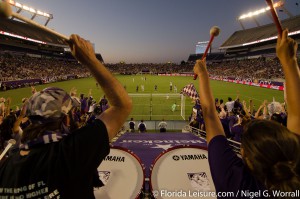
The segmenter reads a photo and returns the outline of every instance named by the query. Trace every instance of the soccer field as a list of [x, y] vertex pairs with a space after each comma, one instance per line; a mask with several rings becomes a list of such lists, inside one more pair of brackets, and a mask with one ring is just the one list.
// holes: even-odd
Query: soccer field
[[[180, 106], [181, 102], [180, 97], [173, 96], [174, 91], [170, 91], [170, 82], [177, 87], [179, 94], [181, 89], [189, 83], [193, 83], [198, 91], [198, 81], [194, 81], [192, 77], [158, 76], [147, 75], [143, 76], [139, 75], [116, 75], [117, 79], [125, 86], [128, 93], [131, 94], [148, 94], [148, 96], [132, 97], [133, 101], [133, 111], [129, 117], [134, 117], [135, 121], [141, 119], [148, 120], [160, 120], [164, 118], [167, 120], [180, 120], [184, 119], [180, 115], [181, 108]], [[238, 91], [240, 94], [240, 101], [245, 100], [248, 102], [252, 98], [256, 110], [264, 100], [272, 101], [274, 96], [276, 101], [283, 102], [283, 91], [279, 91], [275, 90], [244, 85], [225, 82], [212, 80], [211, 85], [213, 92], [215, 98], [223, 99], [225, 103], [228, 97], [236, 98]], [[92, 95], [97, 102], [103, 95], [102, 90], [96, 87], [96, 81], [92, 78], [83, 78], [85, 79], [80, 79], [35, 86], [38, 91], [44, 88], [53, 86], [62, 88], [69, 92], [73, 86], [77, 89], [77, 93], [78, 97], [83, 92], [86, 96], [91, 88], [92, 90]], [[24, 88], [0, 92], [0, 97], [10, 97], [12, 100], [12, 108], [14, 108], [21, 105], [21, 98], [28, 97], [31, 95], [31, 87]], [[187, 119], [191, 113], [193, 104], [190, 98], [186, 97], [185, 106], [185, 119]], [[171, 106], [176, 102], [177, 106], [176, 110], [172, 113]], [[141, 90], [141, 85], [144, 85], [144, 91]], [[136, 86], [140, 86], [138, 92], [136, 90]], [[157, 85], [157, 91], [153, 88]], [[157, 97], [156, 94], [163, 94]], [[147, 77], [145, 81], [143, 77]]]

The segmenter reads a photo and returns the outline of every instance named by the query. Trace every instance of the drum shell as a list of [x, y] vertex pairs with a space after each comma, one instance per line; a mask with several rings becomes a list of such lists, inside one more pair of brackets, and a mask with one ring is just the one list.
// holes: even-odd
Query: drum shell
[[140, 159], [134, 153], [124, 148], [115, 146], [111, 147], [110, 154], [106, 157], [98, 168], [98, 171], [101, 181], [106, 185], [102, 187], [94, 189], [94, 194], [96, 199], [99, 198], [113, 199], [118, 198], [126, 198], [130, 199], [137, 198], [135, 199], [143, 198], [144, 190], [144, 177], [145, 179], [144, 168]]
[[[207, 148], [202, 147], [198, 146], [192, 146], [186, 145], [184, 146], [177, 146], [169, 149], [161, 153], [154, 161], [150, 169], [150, 182], [151, 198], [196, 198], [194, 197], [188, 197], [192, 194], [202, 194], [199, 192], [215, 192], [215, 189], [211, 175], [208, 160], [208, 155]], [[216, 198], [214, 197], [204, 197], [207, 198]]]

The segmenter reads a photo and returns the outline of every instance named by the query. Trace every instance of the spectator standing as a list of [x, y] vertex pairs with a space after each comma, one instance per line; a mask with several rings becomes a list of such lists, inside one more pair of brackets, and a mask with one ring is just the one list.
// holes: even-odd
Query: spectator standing
[[101, 112], [103, 112], [109, 108], [109, 106], [108, 99], [107, 101], [105, 94], [102, 99], [100, 101]]
[[235, 100], [234, 102], [231, 97], [228, 97], [228, 100], [225, 104], [225, 111], [226, 109], [228, 113], [231, 113], [234, 107]]
[[[93, 189], [93, 175], [105, 156], [109, 154], [109, 142], [117, 133], [124, 123], [131, 110], [131, 101], [123, 87], [102, 64], [96, 57], [92, 46], [90, 43], [76, 35], [71, 35], [69, 42], [70, 48], [75, 58], [89, 69], [107, 96], [111, 103], [110, 108], [98, 117], [93, 124], [85, 126], [75, 131], [71, 110], [80, 105], [65, 91], [58, 88], [48, 88], [36, 93], [30, 98], [26, 104], [26, 115], [31, 120], [31, 125], [25, 128], [21, 140], [22, 144], [19, 151], [10, 156], [0, 164], [0, 187], [4, 187], [12, 190], [20, 190], [17, 192], [10, 192], [6, 194], [10, 197], [37, 193], [40, 198], [47, 198], [51, 197], [60, 198], [94, 198]], [[27, 189], [22, 189], [22, 187], [27, 187]]]
[[144, 120], [140, 120], [142, 121], [138, 124], [138, 129], [140, 133], [145, 133], [146, 131], [146, 123], [145, 125]]
[[[247, 124], [243, 133], [241, 153], [243, 160], [238, 157], [229, 145], [224, 133], [221, 123], [216, 113], [205, 60], [198, 60], [194, 68], [194, 72], [199, 76], [199, 91], [206, 126], [208, 149], [208, 156], [211, 172], [215, 187], [217, 192], [224, 191], [231, 191], [237, 193], [241, 190], [249, 190], [249, 192], [255, 192], [269, 190], [269, 194], [275, 193], [272, 191], [290, 192], [294, 192], [300, 188], [300, 153], [300, 140], [299, 142], [300, 128], [299, 122], [300, 120], [300, 104], [298, 103], [300, 99], [300, 72], [298, 67], [296, 54], [297, 50], [297, 43], [292, 39], [288, 37], [288, 31], [284, 29], [283, 34], [278, 36], [276, 51], [278, 57], [282, 65], [286, 79], [288, 111], [288, 119], [287, 128], [275, 122], [267, 120], [253, 120]], [[240, 195], [234, 197], [241, 198], [243, 197]], [[275, 194], [270, 197], [276, 198]]]
[[160, 132], [166, 132], [167, 124], [167, 123], [163, 118], [162, 120], [158, 125], [158, 126], [160, 130]]
[[131, 119], [128, 124], [129, 124], [129, 128], [130, 132], [135, 132], [135, 122], [133, 118], [131, 118]]

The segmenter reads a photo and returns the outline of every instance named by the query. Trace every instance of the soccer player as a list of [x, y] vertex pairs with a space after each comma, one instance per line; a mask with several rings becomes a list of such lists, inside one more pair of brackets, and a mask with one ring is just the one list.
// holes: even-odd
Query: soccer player
[[175, 101], [174, 105], [173, 103], [171, 107], [172, 112], [175, 112], [177, 105]]
[[174, 85], [174, 93], [177, 93], [177, 87], [178, 86]]
[[141, 85], [141, 89], [143, 93], [144, 91], [144, 85]]

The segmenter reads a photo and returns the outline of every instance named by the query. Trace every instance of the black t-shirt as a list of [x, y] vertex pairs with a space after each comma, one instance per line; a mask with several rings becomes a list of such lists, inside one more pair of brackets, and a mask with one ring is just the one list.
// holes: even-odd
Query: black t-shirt
[[105, 156], [109, 154], [109, 140], [107, 131], [103, 122], [99, 120], [95, 120], [93, 124], [81, 128], [59, 142], [56, 142], [31, 149], [29, 154], [25, 156], [21, 156], [18, 151], [0, 164], [0, 198], [7, 196], [14, 196], [20, 198], [40, 198], [44, 199], [49, 198], [76, 199], [87, 199], [94, 198], [93, 189], [93, 174], [103, 160]]
[[132, 121], [130, 121], [129, 124], [130, 129], [134, 129], [135, 127], [135, 123]]
[[141, 131], [145, 131], [146, 129], [146, 127], [144, 123], [140, 123], [139, 126], [139, 130]]

